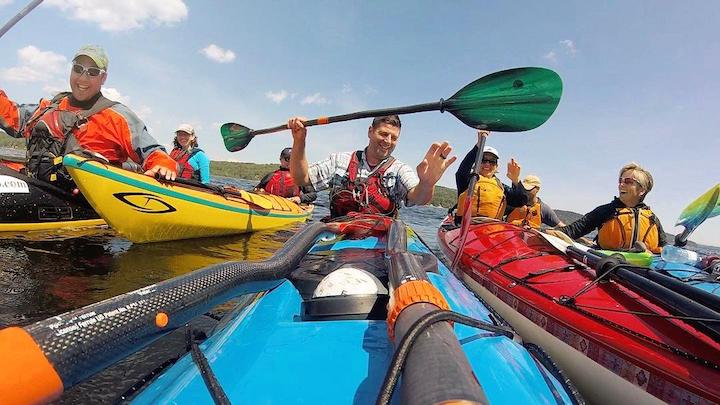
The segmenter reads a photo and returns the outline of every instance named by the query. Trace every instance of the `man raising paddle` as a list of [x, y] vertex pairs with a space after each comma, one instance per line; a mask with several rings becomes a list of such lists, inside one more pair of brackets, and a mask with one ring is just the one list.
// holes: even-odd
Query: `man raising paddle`
[[316, 191], [330, 189], [330, 206], [331, 218], [341, 217], [353, 212], [369, 213], [396, 216], [401, 203], [407, 206], [428, 204], [432, 198], [435, 185], [449, 166], [457, 159], [449, 156], [453, 148], [446, 142], [432, 144], [425, 156], [414, 172], [410, 166], [398, 161], [391, 155], [399, 139], [401, 126], [400, 118], [396, 115], [376, 117], [368, 129], [369, 144], [363, 151], [335, 153], [323, 160], [308, 166], [305, 150], [307, 131], [303, 123], [306, 119], [299, 117], [291, 118], [287, 123], [292, 132], [293, 145], [289, 171], [298, 185], [313, 185]]

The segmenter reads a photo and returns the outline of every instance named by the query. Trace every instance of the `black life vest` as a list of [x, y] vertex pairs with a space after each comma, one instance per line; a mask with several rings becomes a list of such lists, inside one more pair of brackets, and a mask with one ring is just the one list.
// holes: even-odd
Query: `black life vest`
[[118, 103], [108, 99], [101, 95], [89, 109], [72, 111], [60, 109], [60, 103], [71, 94], [67, 92], [56, 95], [51, 101], [42, 101], [39, 107], [21, 131], [27, 134], [27, 168], [30, 176], [53, 184], [67, 190], [75, 189], [75, 185], [68, 173], [62, 168], [62, 157], [66, 154], [81, 149], [79, 144], [73, 133], [74, 130], [87, 124], [89, 117]]
[[178, 164], [178, 171], [177, 176], [181, 178], [188, 179], [193, 179], [199, 181], [201, 178], [199, 169], [197, 170], [192, 167], [189, 163], [189, 161], [193, 156], [199, 152], [202, 152], [202, 149], [198, 148], [194, 148], [189, 154], [185, 149], [175, 148], [170, 152], [170, 157], [175, 160]]
[[386, 170], [394, 163], [395, 159], [390, 157], [376, 167], [366, 179], [357, 179], [362, 151], [356, 151], [351, 157], [347, 171], [347, 176], [342, 179], [340, 183], [333, 188], [330, 194], [330, 211], [333, 218], [347, 215], [351, 212], [396, 216], [398, 209], [396, 202], [390, 198], [390, 194], [383, 182]]
[[300, 197], [300, 188], [295, 184], [293, 179], [288, 170], [278, 169], [274, 173], [263, 189], [269, 193], [287, 198], [292, 197]]

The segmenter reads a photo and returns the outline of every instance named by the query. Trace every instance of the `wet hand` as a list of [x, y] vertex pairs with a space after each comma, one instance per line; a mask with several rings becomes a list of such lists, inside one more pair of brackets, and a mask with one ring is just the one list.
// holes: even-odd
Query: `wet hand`
[[447, 141], [440, 143], [433, 143], [426, 154], [424, 158], [417, 167], [417, 173], [420, 181], [433, 186], [442, 176], [447, 168], [454, 163], [457, 158], [455, 155], [451, 157], [448, 155], [452, 152], [452, 148]]
[[517, 183], [519, 180], [521, 169], [521, 167], [519, 163], [513, 158], [511, 158], [511, 159], [507, 166], [507, 176], [513, 183]]
[[162, 179], [163, 178], [167, 180], [171, 180], [172, 181], [176, 179], [177, 175], [175, 171], [159, 165], [155, 165], [144, 173], [145, 175]]
[[300, 141], [304, 142], [307, 134], [307, 130], [305, 126], [304, 127], [304, 122], [308, 120], [304, 117], [293, 117], [288, 120], [287, 127], [291, 130], [294, 141]]

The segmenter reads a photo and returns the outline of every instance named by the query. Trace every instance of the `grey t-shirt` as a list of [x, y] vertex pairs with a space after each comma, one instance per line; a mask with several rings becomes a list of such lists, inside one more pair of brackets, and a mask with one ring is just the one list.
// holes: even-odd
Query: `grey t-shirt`
[[[316, 191], [326, 190], [341, 185], [342, 179], [347, 177], [349, 163], [354, 152], [340, 152], [332, 154], [325, 159], [314, 163], [309, 166], [308, 172], [310, 180]], [[390, 193], [390, 197], [397, 203], [403, 202], [407, 205], [407, 195], [410, 190], [419, 184], [419, 179], [415, 171], [409, 166], [399, 161], [395, 160], [385, 172], [383, 184]], [[357, 178], [364, 179], [370, 176], [382, 163], [371, 169], [365, 158], [364, 150], [361, 155]]]

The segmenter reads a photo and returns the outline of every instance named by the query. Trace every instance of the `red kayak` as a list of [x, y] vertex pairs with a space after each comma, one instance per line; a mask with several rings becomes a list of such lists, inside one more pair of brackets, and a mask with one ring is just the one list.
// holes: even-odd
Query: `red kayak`
[[[493, 220], [475, 219], [470, 228], [458, 267], [466, 284], [498, 311], [526, 340], [543, 346], [591, 403], [630, 403], [665, 402], [673, 404], [703, 404], [720, 403], [720, 343], [684, 321], [672, 316], [653, 296], [644, 296], [614, 280], [595, 282], [595, 271], [561, 253], [536, 231]], [[445, 255], [452, 259], [458, 249], [460, 229], [448, 218], [438, 230], [439, 244]]]

